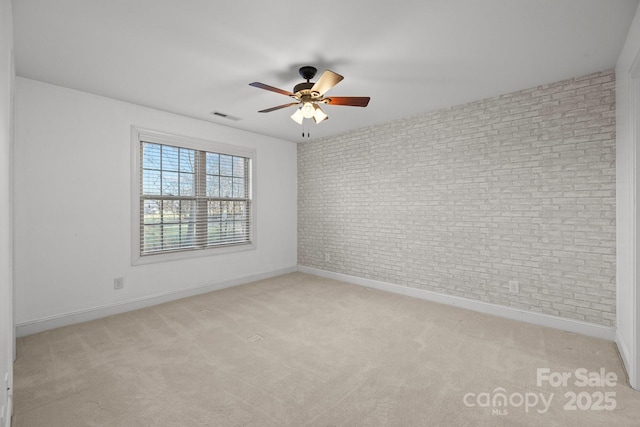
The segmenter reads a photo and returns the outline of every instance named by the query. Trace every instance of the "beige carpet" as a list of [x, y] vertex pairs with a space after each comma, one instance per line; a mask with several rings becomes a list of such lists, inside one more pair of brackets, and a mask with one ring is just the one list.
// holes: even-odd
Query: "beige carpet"
[[[18, 339], [18, 357], [15, 367], [15, 427], [132, 426], [638, 426], [640, 422], [640, 393], [629, 388], [614, 343], [503, 319], [299, 273], [296, 273]], [[566, 385], [535, 384], [538, 369], [547, 369], [553, 379], [565, 372], [571, 375]], [[616, 386], [595, 381], [601, 367], [608, 376], [617, 375]], [[581, 367], [593, 377], [594, 386], [579, 387], [581, 379]], [[506, 403], [498, 399], [501, 392], [507, 397]]]

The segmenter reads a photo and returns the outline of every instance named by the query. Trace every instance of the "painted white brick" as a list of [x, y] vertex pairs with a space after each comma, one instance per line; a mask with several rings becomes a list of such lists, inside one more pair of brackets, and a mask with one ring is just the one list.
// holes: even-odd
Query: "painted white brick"
[[[615, 115], [614, 72], [609, 70], [391, 122], [325, 139], [305, 142], [298, 146], [299, 195], [298, 252], [301, 265], [530, 310], [610, 326], [615, 323]], [[521, 293], [508, 293], [508, 281], [519, 280]], [[325, 261], [324, 253], [330, 253], [330, 262]]]

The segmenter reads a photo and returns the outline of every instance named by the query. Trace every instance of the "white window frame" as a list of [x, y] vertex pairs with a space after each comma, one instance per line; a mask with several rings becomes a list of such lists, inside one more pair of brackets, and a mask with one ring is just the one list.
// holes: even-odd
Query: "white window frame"
[[[155, 263], [238, 252], [256, 249], [256, 224], [257, 220], [256, 185], [256, 153], [255, 149], [248, 148], [212, 141], [138, 128], [132, 125], [131, 130], [131, 235], [131, 257], [132, 265]], [[250, 217], [250, 242], [246, 243], [224, 246], [217, 246], [198, 249], [141, 255], [141, 215], [140, 211], [141, 177], [141, 152], [140, 147], [143, 142], [154, 143], [248, 158], [250, 159], [251, 208]]]

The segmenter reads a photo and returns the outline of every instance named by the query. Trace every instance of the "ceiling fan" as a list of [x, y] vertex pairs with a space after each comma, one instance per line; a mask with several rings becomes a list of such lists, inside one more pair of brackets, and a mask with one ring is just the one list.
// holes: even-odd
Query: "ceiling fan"
[[313, 118], [316, 124], [328, 119], [328, 115], [324, 113], [318, 104], [365, 107], [369, 104], [370, 97], [347, 97], [337, 96], [325, 97], [326, 93], [341, 81], [344, 77], [330, 70], [325, 70], [320, 77], [315, 83], [309, 81], [317, 74], [317, 69], [312, 66], [304, 66], [299, 69], [299, 74], [307, 81], [298, 84], [294, 87], [292, 92], [276, 88], [256, 81], [249, 85], [259, 88], [282, 94], [295, 99], [297, 101], [258, 111], [260, 113], [265, 113], [296, 105], [300, 105], [291, 117], [295, 122], [302, 124], [305, 118], [309, 119]]

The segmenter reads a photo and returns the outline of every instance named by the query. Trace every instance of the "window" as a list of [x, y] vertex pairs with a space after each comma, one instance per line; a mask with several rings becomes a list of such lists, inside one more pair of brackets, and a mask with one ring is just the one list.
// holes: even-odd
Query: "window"
[[136, 210], [134, 214], [135, 233], [134, 263], [157, 261], [253, 248], [253, 222], [252, 183], [254, 156], [252, 151], [222, 144], [134, 129], [135, 163], [134, 167], [137, 184], [134, 189]]

